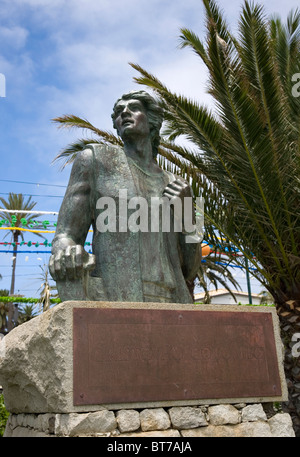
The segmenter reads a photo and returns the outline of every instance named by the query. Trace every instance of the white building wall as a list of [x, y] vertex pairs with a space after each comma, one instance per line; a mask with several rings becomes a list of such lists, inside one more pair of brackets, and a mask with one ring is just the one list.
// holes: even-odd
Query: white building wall
[[[235, 302], [234, 298], [227, 292], [220, 293], [219, 291], [211, 291], [210, 295], [211, 297], [211, 303], [214, 304], [223, 304], [225, 305], [230, 304], [234, 305], [239, 303], [244, 304], [249, 304], [249, 299], [248, 294], [241, 294], [237, 292], [235, 295], [237, 301]], [[255, 305], [259, 305], [261, 297], [260, 296], [252, 295], [252, 304]], [[197, 302], [202, 300], [204, 294], [195, 294], [195, 298]]]

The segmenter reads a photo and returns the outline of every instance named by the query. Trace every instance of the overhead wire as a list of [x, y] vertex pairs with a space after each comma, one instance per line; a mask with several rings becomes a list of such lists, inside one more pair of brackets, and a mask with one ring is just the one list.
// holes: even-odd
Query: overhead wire
[[24, 181], [12, 180], [4, 179], [0, 179], [0, 182], [6, 182], [22, 184], [27, 184], [41, 186], [56, 187], [65, 188], [68, 186], [64, 185], [53, 184], [37, 183]]
[[[62, 198], [65, 196], [63, 195], [48, 195], [32, 194], [26, 194], [22, 193], [23, 196], [39, 197], [50, 198]], [[2, 193], [0, 192], [1, 195], [9, 195], [12, 193], [6, 192], [7, 193]]]

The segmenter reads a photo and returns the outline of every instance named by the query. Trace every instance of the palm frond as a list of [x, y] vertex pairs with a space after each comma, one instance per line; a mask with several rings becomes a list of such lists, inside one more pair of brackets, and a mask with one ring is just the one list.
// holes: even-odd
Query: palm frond
[[227, 24], [224, 18], [224, 14], [219, 7], [216, 1], [212, 0], [202, 0], [205, 8], [207, 20], [206, 22], [209, 34], [212, 26], [217, 32], [219, 37], [227, 43], [229, 43], [231, 39], [231, 35]]
[[213, 286], [217, 290], [221, 286], [227, 290], [236, 302], [236, 297], [232, 291], [232, 287], [235, 290], [242, 290], [238, 282], [234, 277], [227, 264], [223, 262], [220, 262], [220, 254], [216, 252], [210, 254], [207, 258], [203, 259], [197, 274], [197, 281], [198, 285], [202, 288], [205, 294], [204, 303], [210, 303], [210, 287]]
[[57, 156], [53, 159], [52, 163], [53, 163], [59, 160], [63, 161], [62, 165], [61, 166], [61, 170], [62, 170], [68, 165], [72, 164], [74, 161], [78, 153], [85, 149], [88, 144], [99, 143], [97, 144], [101, 143], [100, 140], [97, 140], [93, 138], [89, 138], [91, 139], [81, 139], [75, 142], [70, 144], [65, 148], [57, 154]]
[[84, 138], [80, 139], [75, 142], [70, 144], [65, 148], [59, 152], [52, 162], [53, 163], [59, 160], [62, 160], [61, 170], [74, 161], [76, 157], [77, 153], [85, 149], [88, 144], [112, 144], [122, 146], [123, 144], [122, 140], [117, 136], [111, 132], [102, 130], [95, 127], [87, 121], [76, 116], [70, 115], [66, 115], [64, 116], [55, 118], [54, 121], [59, 123], [59, 127], [64, 128], [80, 128], [84, 129], [89, 130], [96, 134], [96, 137], [88, 138]]
[[209, 59], [208, 61], [206, 50], [204, 45], [197, 35], [192, 31], [186, 28], [182, 28], [181, 31], [180, 39], [180, 43], [179, 48], [191, 47], [194, 51], [203, 61], [208, 67], [209, 63]]

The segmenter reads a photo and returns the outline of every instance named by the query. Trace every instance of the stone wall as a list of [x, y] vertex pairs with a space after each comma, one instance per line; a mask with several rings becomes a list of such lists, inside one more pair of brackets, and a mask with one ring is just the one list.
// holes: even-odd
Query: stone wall
[[43, 414], [11, 414], [6, 425], [4, 437], [36, 437], [63, 436], [68, 437], [82, 436], [105, 437], [183, 437], [187, 438], [192, 437], [291, 437], [295, 436], [290, 415], [282, 412], [277, 412], [272, 408], [266, 412], [262, 404], [231, 404], [161, 408], [151, 408], [138, 410], [128, 409], [113, 411], [104, 409], [99, 411], [84, 413], [55, 414], [51, 413]]

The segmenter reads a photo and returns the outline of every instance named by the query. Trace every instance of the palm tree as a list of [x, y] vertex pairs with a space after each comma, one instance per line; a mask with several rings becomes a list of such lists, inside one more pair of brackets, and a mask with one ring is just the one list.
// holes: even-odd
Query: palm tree
[[26, 305], [22, 305], [18, 315], [18, 325], [23, 324], [21, 323], [27, 322], [32, 319], [38, 315], [38, 313], [35, 309], [35, 304], [24, 304]]
[[[32, 201], [31, 195], [25, 202], [24, 196], [21, 194], [9, 193], [7, 202], [4, 198], [0, 197], [0, 201], [4, 209], [10, 210], [25, 211], [21, 213], [18, 212], [14, 214], [12, 213], [0, 212], [0, 217], [1, 217], [9, 221], [9, 223], [12, 227], [16, 227], [12, 234], [13, 244], [15, 252], [13, 256], [12, 267], [12, 274], [10, 290], [10, 295], [14, 295], [15, 281], [15, 275], [17, 255], [17, 249], [19, 238], [24, 239], [22, 231], [21, 231], [16, 228], [21, 226], [21, 219], [25, 218], [29, 215], [27, 212], [32, 210], [35, 206], [36, 202]], [[40, 234], [35, 234], [40, 236]]]
[[[152, 74], [136, 64], [131, 64], [140, 74], [136, 82], [152, 89], [159, 99], [165, 114], [166, 123], [160, 150], [161, 158], [169, 168], [178, 172], [192, 181], [195, 195], [202, 195], [205, 202], [205, 239], [216, 248], [226, 252], [229, 259], [237, 265], [252, 268], [251, 273], [272, 296], [281, 322], [282, 338], [285, 345], [285, 370], [289, 391], [289, 402], [285, 407], [292, 416], [296, 435], [300, 435], [300, 358], [292, 357], [293, 335], [300, 331], [300, 226], [299, 222], [300, 194], [300, 98], [295, 90], [295, 75], [300, 74], [300, 14], [298, 10], [289, 14], [285, 25], [279, 17], [267, 18], [262, 7], [245, 1], [238, 21], [238, 35], [234, 36], [229, 29], [222, 13], [214, 0], [203, 0], [206, 16], [206, 26], [207, 34], [205, 43], [191, 30], [181, 29], [181, 47], [192, 49], [206, 67], [209, 75], [208, 89], [215, 102], [215, 112], [196, 101], [172, 92]], [[78, 150], [91, 141], [87, 139], [74, 144], [57, 157], [72, 161]], [[66, 126], [77, 125], [83, 128], [90, 128], [88, 121], [66, 116], [55, 120]], [[100, 132], [101, 142], [119, 143], [119, 139], [108, 132]], [[181, 146], [178, 140], [183, 134], [189, 145]]]
[[5, 303], [0, 302], [0, 333], [3, 334], [7, 333], [7, 323], [8, 325], [7, 319], [9, 308]]
[[[254, 275], [271, 294], [274, 300], [281, 323], [282, 337], [285, 344], [285, 369], [289, 390], [289, 402], [287, 408], [293, 419], [296, 434], [300, 436], [300, 358], [294, 358], [291, 353], [292, 336], [300, 330], [300, 210], [300, 100], [292, 85], [300, 71], [300, 14], [298, 10], [289, 14], [285, 25], [279, 17], [267, 18], [262, 7], [245, 1], [238, 24], [238, 37], [233, 36], [227, 25], [222, 13], [214, 0], [203, 0], [206, 13], [207, 36], [205, 45], [195, 33], [187, 29], [181, 29], [181, 47], [190, 47], [206, 66], [209, 76], [209, 92], [215, 100], [216, 111], [212, 112], [198, 102], [172, 92], [152, 74], [135, 64], [131, 64], [140, 74], [135, 81], [152, 89], [160, 99], [165, 112], [166, 126], [164, 148], [161, 152], [166, 160], [180, 168], [193, 180], [194, 186], [200, 189], [205, 200], [206, 238], [214, 240], [218, 231], [227, 244], [236, 247], [244, 255], [234, 260], [243, 267], [245, 259], [255, 268]], [[183, 135], [189, 140], [189, 146], [179, 147], [172, 143]], [[228, 249], [228, 255], [233, 257], [235, 250]]]
[[9, 290], [7, 289], [0, 289], [0, 297], [10, 296], [9, 295]]

